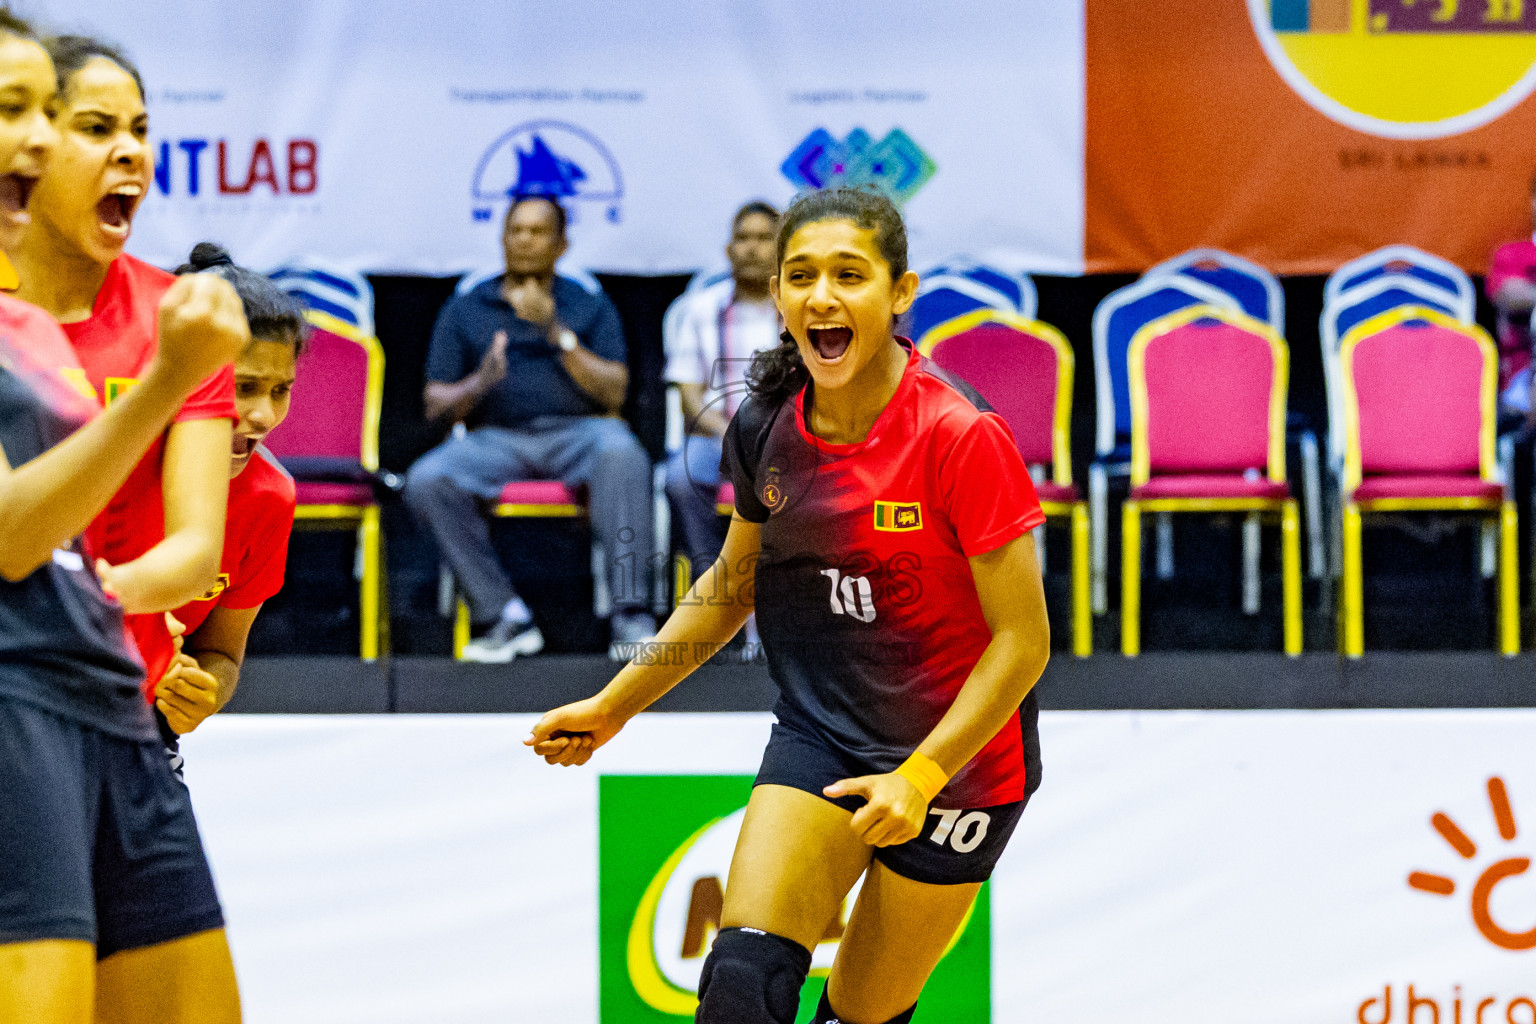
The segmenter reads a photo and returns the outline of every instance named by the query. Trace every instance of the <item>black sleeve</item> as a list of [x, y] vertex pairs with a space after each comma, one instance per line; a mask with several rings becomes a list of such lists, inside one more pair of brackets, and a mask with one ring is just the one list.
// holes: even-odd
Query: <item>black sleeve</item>
[[778, 409], [766, 409], [756, 396], [750, 394], [732, 418], [722, 441], [721, 478], [733, 484], [736, 513], [747, 521], [758, 524], [766, 523], [770, 512], [760, 501], [756, 480], [759, 463]]
[[599, 295], [596, 314], [582, 342], [592, 352], [604, 359], [616, 362], [625, 362], [627, 358], [627, 348], [619, 315], [611, 300], [605, 295]]

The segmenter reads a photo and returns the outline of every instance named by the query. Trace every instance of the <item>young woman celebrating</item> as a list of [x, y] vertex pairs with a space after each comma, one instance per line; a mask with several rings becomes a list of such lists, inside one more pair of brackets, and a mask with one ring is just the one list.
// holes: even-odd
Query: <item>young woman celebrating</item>
[[281, 589], [296, 500], [294, 481], [260, 442], [287, 417], [296, 368], [307, 332], [301, 309], [266, 276], [236, 265], [225, 249], [207, 242], [196, 245], [178, 274], [205, 272], [228, 280], [240, 297], [252, 338], [234, 363], [236, 420], [228, 496], [228, 512], [218, 581], [210, 591], [171, 613], [186, 630], [182, 648], [150, 696], [174, 768], [180, 771], [179, 737], [225, 706], [235, 691], [250, 629], [263, 603]]
[[[101, 590], [80, 537], [200, 381], [234, 358], [248, 336], [237, 296], [226, 282], [204, 276], [177, 283], [159, 303], [160, 354], [143, 369], [139, 385], [103, 414], [67, 339], [47, 312], [0, 294], [0, 780], [0, 1024], [233, 1022], [239, 1019], [238, 996], [218, 902], [186, 793], [168, 769], [139, 687], [144, 673], [123, 630], [121, 610]], [[56, 105], [55, 68], [26, 25], [0, 8], [0, 247], [10, 250], [28, 223], [28, 200], [59, 138], [51, 121]]]
[[[116, 49], [85, 37], [63, 36], [47, 42], [59, 77], [61, 142], [31, 201], [32, 222], [13, 257], [21, 282], [16, 295], [49, 311], [63, 326], [100, 401], [108, 406], [141, 379], [157, 348], [156, 307], [176, 278], [123, 253], [134, 215], [149, 186], [152, 168], [142, 84], [132, 64]], [[105, 585], [129, 613], [128, 625], [146, 659], [150, 681], [158, 681], [175, 652], [162, 614], [198, 597], [215, 585], [222, 548], [234, 408], [232, 383], [227, 367], [198, 388], [187, 400], [161, 443], [156, 443], [88, 534]]]
[[526, 742], [552, 764], [582, 764], [629, 720], [697, 667], [691, 656], [731, 637], [754, 607], [767, 658], [782, 696], [730, 869], [720, 933], [703, 968], [697, 1020], [706, 1024], [791, 1024], [813, 949], [856, 880], [865, 873], [816, 1021], [908, 1022], [923, 986], [993, 868], [1040, 776], [1033, 690], [1049, 654], [1048, 624], [1031, 530], [1045, 519], [1008, 427], [967, 386], [936, 368], [893, 332], [893, 320], [911, 304], [919, 281], [907, 268], [905, 229], [895, 206], [876, 192], [837, 188], [803, 196], [783, 215], [772, 291], [787, 326], [783, 344], [758, 356], [749, 377], [752, 391], [725, 434], [723, 469], [735, 483], [736, 505], [723, 553], [659, 633], [658, 642], [684, 657], [627, 665], [598, 696], [546, 713]]

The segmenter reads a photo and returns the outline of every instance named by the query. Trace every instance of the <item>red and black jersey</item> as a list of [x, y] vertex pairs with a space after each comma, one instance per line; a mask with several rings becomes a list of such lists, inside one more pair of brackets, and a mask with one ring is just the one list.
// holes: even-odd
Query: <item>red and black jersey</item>
[[[18, 699], [113, 735], [144, 741], [157, 735], [137, 692], [144, 673], [124, 633], [121, 608], [103, 594], [80, 541], [75, 538], [52, 552], [51, 558], [20, 581], [0, 580], [0, 700]], [[0, 295], [0, 450], [15, 469], [50, 451], [101, 411], [90, 397], [85, 374], [62, 331], [45, 311], [9, 296]]]
[[[230, 482], [224, 543], [217, 581], [208, 593], [172, 612], [190, 636], [204, 623], [214, 608], [247, 609], [258, 607], [282, 588], [297, 493], [293, 479], [264, 446], [256, 445], [244, 470]], [[143, 691], [151, 704], [174, 650], [161, 615], [128, 616], [129, 629], [145, 657], [160, 671], [147, 675]]]
[[[175, 276], [125, 254], [114, 259], [93, 305], [92, 315], [84, 321], [63, 325], [92, 389], [105, 407], [138, 381], [158, 351], [158, 308], [161, 299], [176, 280]], [[155, 441], [103, 512], [94, 520], [84, 537], [90, 554], [116, 565], [136, 559], [164, 539], [164, 511], [161, 476], [164, 451], [164, 436]], [[219, 418], [236, 419], [232, 366], [226, 366], [203, 382], [188, 396], [175, 418], [176, 422]], [[161, 614], [127, 616], [127, 624], [145, 659], [151, 681], [158, 681], [174, 652]]]
[[[755, 572], [755, 613], [772, 673], [782, 692], [778, 712], [814, 729], [829, 743], [876, 771], [893, 771], [928, 735], [949, 708], [991, 639], [967, 559], [1007, 544], [1045, 521], [1033, 485], [1008, 427], [973, 390], [909, 348], [910, 355], [900, 385], [862, 443], [838, 446], [818, 439], [805, 427], [804, 389], [774, 408], [751, 396], [733, 419], [725, 437], [722, 470], [734, 484], [737, 514], [762, 526], [762, 548]], [[941, 807], [980, 807], [1017, 801], [1024, 797], [1028, 764], [1039, 765], [1033, 692], [1023, 707], [934, 800]]]

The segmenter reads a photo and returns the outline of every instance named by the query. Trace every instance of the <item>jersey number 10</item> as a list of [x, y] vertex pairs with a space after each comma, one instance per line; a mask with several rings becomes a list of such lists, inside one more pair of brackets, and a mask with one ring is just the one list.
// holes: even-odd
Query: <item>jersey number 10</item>
[[828, 577], [831, 582], [830, 602], [832, 613], [840, 615], [847, 615], [866, 623], [874, 621], [876, 614], [871, 585], [866, 577], [843, 576], [837, 568], [821, 570], [821, 574]]

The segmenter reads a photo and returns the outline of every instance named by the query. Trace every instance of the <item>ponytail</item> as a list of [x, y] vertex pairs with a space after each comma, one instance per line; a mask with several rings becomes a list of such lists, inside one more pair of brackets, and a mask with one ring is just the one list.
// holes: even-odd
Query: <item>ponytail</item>
[[810, 376], [793, 337], [785, 330], [778, 346], [755, 353], [746, 375], [749, 391], [771, 405], [777, 405], [804, 387]]

